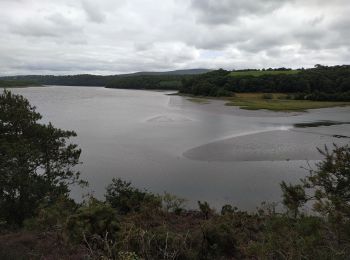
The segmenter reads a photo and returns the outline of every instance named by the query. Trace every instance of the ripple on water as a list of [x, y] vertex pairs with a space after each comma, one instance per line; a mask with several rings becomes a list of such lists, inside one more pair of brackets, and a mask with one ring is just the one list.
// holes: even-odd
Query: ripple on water
[[155, 123], [164, 123], [181, 122], [188, 122], [193, 121], [193, 120], [187, 117], [186, 117], [179, 115], [158, 115], [153, 117], [152, 117], [146, 120], [146, 122]]

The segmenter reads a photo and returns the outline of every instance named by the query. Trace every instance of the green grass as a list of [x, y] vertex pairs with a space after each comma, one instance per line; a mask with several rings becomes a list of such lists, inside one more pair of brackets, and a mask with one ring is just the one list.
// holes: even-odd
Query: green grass
[[286, 95], [284, 94], [273, 94], [271, 99], [263, 99], [263, 93], [237, 93], [235, 97], [227, 98], [228, 101], [227, 106], [237, 106], [242, 109], [251, 110], [258, 110], [263, 109], [273, 111], [283, 111], [287, 112], [300, 111], [305, 111], [311, 109], [325, 108], [332, 107], [345, 106], [349, 106], [350, 102], [336, 102], [320, 101], [298, 100], [289, 100], [285, 99]]
[[290, 75], [292, 74], [296, 74], [300, 72], [299, 70], [295, 70], [279, 71], [262, 71], [258, 70], [260, 71], [234, 71], [229, 74], [231, 76], [252, 76], [257, 77], [265, 75], [275, 75], [286, 74]]
[[209, 100], [200, 98], [187, 98], [187, 100], [188, 100], [195, 103], [202, 104], [209, 104], [210, 102]]

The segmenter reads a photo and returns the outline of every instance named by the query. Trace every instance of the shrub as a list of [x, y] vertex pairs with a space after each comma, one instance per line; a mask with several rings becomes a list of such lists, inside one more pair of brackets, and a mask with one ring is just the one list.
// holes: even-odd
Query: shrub
[[58, 198], [54, 204], [44, 204], [44, 203], [40, 205], [37, 211], [37, 215], [33, 218], [25, 220], [24, 227], [29, 230], [52, 231], [54, 230], [61, 231], [64, 227], [69, 216], [75, 213], [78, 207], [74, 200], [65, 196], [61, 196], [63, 197]]
[[79, 243], [83, 242], [88, 243], [90, 247], [98, 248], [101, 247], [99, 240], [107, 238], [109, 240], [116, 240], [118, 230], [120, 229], [119, 224], [116, 212], [111, 206], [105, 203], [99, 201], [93, 198], [91, 198], [87, 203], [87, 204], [79, 208], [76, 213], [69, 217], [65, 226], [65, 234], [69, 240], [75, 243]]
[[201, 258], [208, 259], [216, 259], [220, 257], [233, 257], [236, 251], [236, 241], [235, 236], [234, 229], [230, 221], [226, 221], [225, 219], [218, 219], [211, 221], [207, 222], [201, 227], [203, 235], [202, 249], [201, 247], [200, 252]]
[[147, 208], [160, 209], [161, 207], [161, 199], [160, 197], [148, 192], [139, 190], [139, 189], [132, 187], [130, 182], [124, 181], [118, 178], [114, 178], [111, 183], [107, 188], [105, 197], [107, 202], [121, 214], [126, 214], [130, 212], [135, 212], [139, 211], [143, 208]]
[[209, 219], [209, 218], [214, 212], [214, 210], [210, 208], [209, 204], [206, 201], [202, 203], [201, 201], [198, 201], [198, 205], [201, 212], [205, 219]]
[[168, 212], [173, 212], [178, 214], [182, 212], [183, 210], [184, 204], [186, 201], [186, 199], [180, 198], [174, 195], [165, 192], [163, 196], [162, 195], [162, 200], [164, 209]]

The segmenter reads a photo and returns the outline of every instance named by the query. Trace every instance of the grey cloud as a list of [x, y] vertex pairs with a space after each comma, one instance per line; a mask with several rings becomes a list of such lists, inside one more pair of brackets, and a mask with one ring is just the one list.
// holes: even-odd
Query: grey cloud
[[322, 23], [325, 19], [324, 15], [320, 15], [318, 16], [317, 16], [309, 20], [308, 21], [309, 24], [313, 26], [320, 25], [318, 24]]
[[82, 3], [83, 8], [85, 11], [90, 21], [97, 23], [101, 23], [105, 21], [106, 17], [104, 13], [102, 12], [98, 6], [99, 5], [94, 4], [92, 1], [84, 0]]
[[350, 53], [349, 43], [350, 39], [349, 22], [350, 2], [346, 0], [335, 0], [331, 1], [317, 0], [148, 0], [95, 0], [59, 0], [26, 0], [18, 1], [0, 0], [0, 74], [64, 74], [87, 73], [110, 74], [133, 72], [141, 70], [162, 70], [200, 67], [217, 68], [222, 67], [227, 69], [273, 67], [305, 67], [320, 63], [324, 64], [349, 63]]
[[56, 13], [46, 17], [37, 17], [29, 18], [21, 22], [17, 22], [9, 25], [10, 30], [11, 32], [25, 36], [42, 37], [58, 37], [78, 32], [81, 32], [82, 28], [62, 15], [58, 13]]
[[288, 41], [288, 37], [289, 36], [286, 35], [279, 37], [266, 36], [268, 37], [258, 37], [255, 39], [251, 39], [244, 42], [239, 43], [235, 46], [242, 50], [248, 52], [256, 53], [267, 50], [274, 49], [275, 47], [282, 46]]
[[219, 1], [215, 0], [191, 0], [191, 5], [194, 10], [198, 13], [198, 21], [207, 24], [225, 24], [230, 23], [235, 20], [245, 15], [254, 15], [265, 14], [271, 12], [276, 9], [284, 5], [288, 1], [284, 0], [233, 0], [223, 0]]

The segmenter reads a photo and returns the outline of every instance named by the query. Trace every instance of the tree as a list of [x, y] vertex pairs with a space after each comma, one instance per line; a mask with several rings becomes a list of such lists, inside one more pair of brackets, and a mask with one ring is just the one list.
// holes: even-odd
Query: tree
[[200, 201], [196, 202], [198, 203], [199, 208], [205, 219], [209, 219], [209, 218], [213, 213], [214, 212], [212, 208], [211, 210], [209, 203], [205, 201], [203, 203]]
[[281, 186], [283, 199], [283, 203], [293, 214], [294, 218], [296, 218], [299, 212], [299, 208], [303, 206], [307, 201], [307, 199], [305, 191], [302, 185], [295, 185], [287, 184], [283, 181], [280, 186]]
[[325, 159], [317, 164], [317, 170], [310, 170], [310, 174], [307, 178], [303, 180], [304, 187], [314, 191], [314, 196], [315, 201], [314, 206], [315, 210], [327, 216], [332, 217], [336, 216], [342, 219], [350, 220], [350, 146], [348, 145], [340, 147], [334, 145], [334, 150], [330, 151], [326, 146], [324, 150], [319, 149]]
[[13, 94], [8, 91], [4, 91], [0, 96], [0, 209], [0, 219], [11, 225], [22, 225], [24, 220], [34, 216], [39, 205], [44, 202], [47, 204], [53, 203], [58, 198], [64, 196], [68, 196], [70, 184], [85, 184], [80, 178], [80, 173], [73, 168], [78, 164], [81, 151], [75, 144], [67, 144], [67, 140], [72, 137], [76, 136], [76, 132], [60, 130], [56, 128], [50, 123], [47, 125], [39, 123], [41, 116], [29, 102], [29, 101], [22, 96]]
[[[282, 182], [281, 186], [283, 194], [283, 203], [288, 209], [294, 212], [294, 216], [297, 217], [298, 209], [308, 201], [312, 201], [314, 209], [322, 215], [331, 219], [332, 220], [348, 222], [350, 219], [350, 149], [349, 145], [339, 147], [334, 144], [334, 149], [330, 151], [326, 146], [324, 150], [318, 149], [321, 154], [325, 157], [324, 160], [316, 164], [316, 169], [310, 169], [309, 174], [306, 178], [302, 179], [302, 185], [288, 185], [284, 182]], [[305, 194], [311, 194], [308, 196]]]

